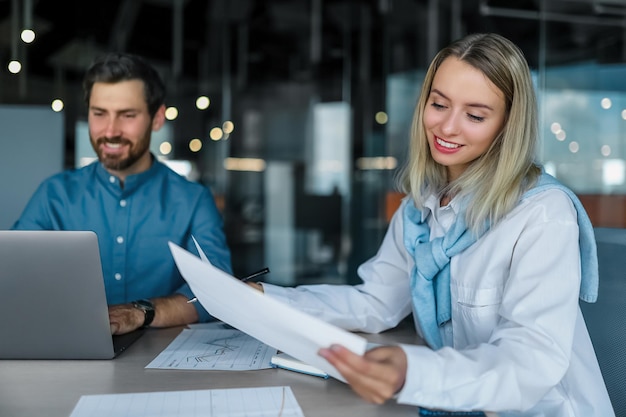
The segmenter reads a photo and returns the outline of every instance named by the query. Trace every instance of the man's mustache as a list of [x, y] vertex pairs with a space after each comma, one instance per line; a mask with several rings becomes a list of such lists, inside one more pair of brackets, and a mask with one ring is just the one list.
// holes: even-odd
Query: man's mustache
[[107, 143], [114, 144], [125, 144], [130, 145], [133, 143], [127, 139], [120, 137], [106, 138], [102, 137], [95, 140], [98, 145]]

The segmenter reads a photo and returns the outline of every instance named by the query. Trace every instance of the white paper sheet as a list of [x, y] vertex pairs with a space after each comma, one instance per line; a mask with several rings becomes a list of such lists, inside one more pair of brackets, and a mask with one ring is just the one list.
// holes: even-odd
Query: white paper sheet
[[233, 328], [229, 328], [221, 323], [216, 323], [210, 328], [199, 328], [185, 329], [155, 358], [145, 368], [156, 369], [214, 370], [229, 370], [233, 371], [265, 369], [271, 368], [270, 359], [276, 353], [276, 349], [265, 344], [245, 333]]
[[258, 291], [173, 243], [169, 242], [170, 248], [179, 271], [189, 284], [192, 290], [207, 311], [215, 317], [265, 343], [298, 359], [322, 370], [338, 380], [345, 381], [338, 371], [317, 353], [321, 347], [328, 347], [332, 344], [340, 344], [357, 354], [363, 354], [366, 350], [367, 343], [366, 339], [297, 310]]
[[290, 387], [270, 387], [181, 391], [119, 394], [81, 396], [70, 417], [152, 417], [156, 416], [167, 417], [245, 417], [249, 416], [268, 417], [305, 417]]

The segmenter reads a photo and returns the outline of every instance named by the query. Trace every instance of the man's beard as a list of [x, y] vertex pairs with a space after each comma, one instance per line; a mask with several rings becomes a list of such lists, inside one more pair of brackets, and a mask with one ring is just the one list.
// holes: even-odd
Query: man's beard
[[[99, 160], [105, 168], [116, 171], [123, 171], [134, 165], [145, 153], [149, 148], [150, 138], [144, 138], [135, 145], [130, 141], [122, 137], [108, 138], [101, 138], [96, 139], [95, 143], [92, 139], [92, 145], [97, 155]], [[102, 145], [106, 143], [114, 144], [118, 143], [128, 147], [128, 155], [125, 157], [122, 155], [109, 154], [102, 150]]]

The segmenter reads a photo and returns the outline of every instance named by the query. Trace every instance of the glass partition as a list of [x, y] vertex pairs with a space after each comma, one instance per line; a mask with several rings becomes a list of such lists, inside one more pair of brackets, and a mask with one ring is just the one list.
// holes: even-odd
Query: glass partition
[[[534, 2], [492, 0], [450, 1], [415, 0], [351, 1], [296, 0], [291, 2], [269, 1], [248, 10], [250, 18], [242, 18], [215, 7], [209, 21], [221, 23], [206, 30], [212, 48], [200, 48], [198, 85], [178, 84], [170, 100], [178, 106], [179, 118], [168, 122], [167, 137], [173, 138], [168, 159], [189, 161], [198, 172], [197, 179], [212, 189], [222, 210], [236, 275], [243, 275], [267, 266], [271, 271], [266, 280], [282, 284], [358, 282], [357, 266], [375, 254], [401, 196], [393, 186], [397, 170], [405, 161], [412, 115], [427, 64], [438, 49], [466, 33], [493, 31], [508, 37], [523, 49], [533, 72], [539, 101], [541, 146], [538, 157], [548, 170], [580, 195], [596, 226], [626, 226], [626, 45], [626, 6], [623, 1], [543, 0]], [[189, 105], [205, 94], [211, 101], [201, 108]]]

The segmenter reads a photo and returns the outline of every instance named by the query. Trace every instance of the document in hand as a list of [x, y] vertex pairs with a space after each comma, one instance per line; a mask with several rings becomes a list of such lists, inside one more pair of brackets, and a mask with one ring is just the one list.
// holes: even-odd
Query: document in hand
[[213, 316], [263, 342], [302, 361], [322, 370], [338, 380], [345, 381], [339, 372], [317, 353], [320, 348], [328, 347], [332, 344], [340, 344], [357, 354], [362, 354], [366, 351], [367, 343], [366, 339], [304, 313], [266, 295], [213, 266], [207, 259], [202, 259], [171, 242], [170, 249], [179, 270], [204, 308]]

